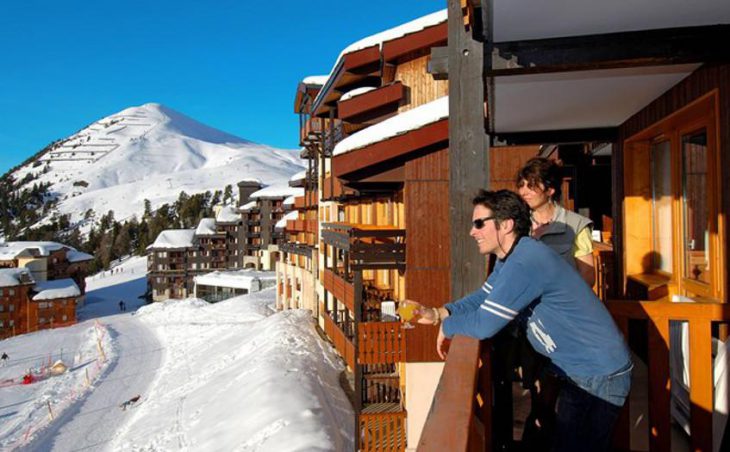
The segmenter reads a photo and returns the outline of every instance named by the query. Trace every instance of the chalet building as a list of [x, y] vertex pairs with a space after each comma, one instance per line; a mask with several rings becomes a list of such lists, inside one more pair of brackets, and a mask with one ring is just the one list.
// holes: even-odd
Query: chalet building
[[93, 256], [76, 250], [69, 246], [54, 242], [17, 241], [0, 244], [0, 268], [23, 267], [29, 269], [35, 281], [41, 281], [71, 278], [81, 291], [80, 303], [83, 303], [85, 292], [85, 279], [88, 273], [88, 264], [93, 260]]
[[252, 193], [249, 197], [249, 202], [243, 205], [239, 209], [243, 215], [243, 221], [248, 227], [243, 247], [246, 253], [243, 257], [244, 267], [251, 267], [261, 270], [274, 270], [278, 256], [278, 246], [284, 239], [284, 230], [276, 230], [275, 225], [285, 214], [284, 201], [287, 197], [302, 195], [302, 189], [286, 186], [269, 186]]
[[301, 188], [285, 187], [262, 187], [259, 180], [245, 180], [238, 183], [239, 191], [239, 206], [218, 206], [215, 218], [203, 218], [195, 229], [161, 231], [153, 244], [148, 247], [148, 293], [153, 301], [158, 301], [173, 298], [184, 298], [194, 296], [195, 288], [194, 277], [215, 271], [232, 270], [252, 267], [261, 270], [274, 269], [271, 259], [275, 258], [283, 233], [283, 228], [276, 230], [275, 226], [285, 213], [284, 198], [303, 192]]
[[[611, 287], [606, 303], [633, 352], [635, 365], [631, 394], [614, 436], [615, 450], [729, 450], [727, 361], [729, 309], [727, 217], [730, 213], [730, 56], [726, 44], [730, 38], [730, 3], [718, 0], [699, 0], [691, 3], [650, 1], [640, 3], [606, 5], [576, 1], [545, 3], [543, 7], [560, 14], [545, 16], [529, 2], [449, 2], [448, 45], [431, 52], [433, 76], [450, 82], [448, 173], [455, 175], [444, 188], [449, 199], [451, 286], [444, 299], [457, 298], [484, 281], [484, 260], [466, 246], [469, 215], [457, 202], [488, 181], [496, 143], [569, 149], [575, 145], [610, 161], [610, 210], [600, 228], [611, 235], [613, 259], [598, 268]], [[511, 412], [495, 411], [494, 400], [506, 394], [491, 378], [489, 344], [457, 336], [452, 344], [418, 447], [420, 451], [508, 449], [513, 440]], [[590, 181], [590, 170], [576, 164], [575, 200], [588, 199], [598, 180]], [[605, 201], [593, 200], [593, 210], [601, 211]]]
[[73, 279], [69, 278], [41, 281], [35, 281], [30, 270], [24, 267], [18, 268], [0, 268], [0, 339], [44, 329], [71, 325], [76, 322], [76, 308], [80, 301], [82, 292]]
[[[393, 321], [393, 302], [410, 298], [432, 303], [442, 302], [449, 286], [448, 261], [448, 204], [444, 195], [449, 184], [446, 163], [448, 136], [448, 82], [435, 80], [428, 72], [431, 48], [447, 44], [447, 12], [441, 11], [357, 42], [343, 50], [328, 78], [308, 77], [298, 85], [294, 111], [300, 115], [300, 142], [307, 167], [303, 182], [305, 192], [298, 206], [298, 218], [287, 222], [288, 245], [279, 247], [282, 251], [278, 269], [280, 307], [311, 307], [314, 314], [353, 374], [357, 449], [366, 450], [403, 450], [416, 443], [427, 414], [433, 392], [443, 367], [434, 353], [437, 329], [428, 327], [404, 329], [402, 323]], [[304, 286], [308, 278], [313, 278], [311, 287]]]
[[275, 276], [272, 276], [270, 272], [258, 272], [248, 269], [244, 270], [216, 271], [194, 277], [194, 296], [205, 300], [212, 303], [233, 297], [259, 291], [271, 287], [275, 284]]
[[311, 310], [316, 318], [318, 315], [319, 299], [316, 288], [318, 262], [317, 213], [317, 200], [316, 181], [309, 169], [293, 176], [289, 182], [290, 186], [304, 188], [304, 196], [292, 196], [284, 201], [285, 210], [294, 208], [281, 219], [281, 225], [288, 235], [287, 240], [279, 245], [280, 258], [276, 265], [277, 283], [277, 301], [281, 309], [298, 308]]

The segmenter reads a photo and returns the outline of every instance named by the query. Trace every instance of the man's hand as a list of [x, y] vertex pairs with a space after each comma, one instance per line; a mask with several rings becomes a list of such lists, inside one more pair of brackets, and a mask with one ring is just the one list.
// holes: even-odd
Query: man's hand
[[448, 352], [448, 350], [451, 340], [446, 338], [443, 332], [443, 326], [439, 330], [436, 344], [437, 352], [441, 359], [445, 360]]

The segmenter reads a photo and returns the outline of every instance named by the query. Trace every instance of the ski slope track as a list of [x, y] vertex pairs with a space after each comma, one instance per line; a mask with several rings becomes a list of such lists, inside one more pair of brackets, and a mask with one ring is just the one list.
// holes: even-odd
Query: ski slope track
[[[57, 215], [70, 214], [72, 223], [79, 223], [88, 209], [93, 209], [99, 216], [113, 209], [117, 220], [127, 219], [134, 215], [141, 216], [144, 206], [144, 199], [149, 199], [153, 209], [176, 200], [181, 190], [191, 194], [222, 189], [230, 183], [237, 194], [236, 183], [245, 178], [257, 178], [267, 185], [286, 184], [292, 175], [303, 169], [296, 150], [285, 150], [254, 143], [207, 126], [160, 104], [149, 103], [138, 107], [133, 107], [99, 120], [69, 137], [58, 142], [36, 160], [16, 170], [12, 175], [16, 181], [23, 180], [29, 173], [35, 177], [22, 188], [28, 188], [37, 183], [51, 183], [50, 193], [58, 200]], [[51, 214], [38, 224], [50, 221]]]

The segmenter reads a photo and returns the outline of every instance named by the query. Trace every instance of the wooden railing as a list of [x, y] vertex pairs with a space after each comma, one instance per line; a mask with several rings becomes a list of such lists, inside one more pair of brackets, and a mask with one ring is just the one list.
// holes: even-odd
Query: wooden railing
[[330, 269], [325, 269], [323, 275], [324, 277], [322, 282], [325, 289], [346, 306], [351, 312], [355, 312], [355, 294], [354, 285], [346, 280], [342, 277], [334, 272]]
[[[713, 397], [712, 340], [713, 323], [730, 322], [730, 304], [702, 302], [679, 303], [647, 301], [610, 300], [607, 305], [619, 328], [629, 340], [629, 345], [639, 357], [643, 352], [640, 348], [644, 345], [648, 369], [649, 451], [669, 451], [671, 447], [670, 375], [669, 358], [670, 349], [669, 326], [671, 321], [685, 321], [689, 322], [690, 380], [689, 398], [691, 402], [690, 418], [691, 450], [711, 451], [713, 444]], [[448, 450], [454, 451], [491, 450], [491, 385], [490, 366], [481, 366], [479, 362], [489, 362], [478, 340], [456, 336], [451, 345], [444, 369], [417, 450], [424, 452]], [[614, 441], [615, 447], [620, 450], [630, 450], [631, 426], [627, 408], [617, 424]], [[628, 335], [630, 321], [643, 321], [644, 331], [635, 339]]]
[[[644, 326], [637, 338], [629, 337], [629, 345], [639, 356], [645, 353], [640, 347], [644, 346], [648, 366], [649, 424], [649, 447], [651, 451], [669, 451], [671, 447], [670, 378], [670, 321], [687, 321], [689, 334], [689, 382], [691, 450], [713, 451], [713, 396], [714, 388], [712, 351], [713, 323], [730, 322], [730, 304], [705, 302], [674, 303], [665, 301], [610, 301], [606, 304], [624, 335], [628, 337], [629, 321], [641, 321]], [[619, 448], [629, 449], [631, 428], [629, 416], [624, 416], [617, 427], [616, 443]]]
[[355, 369], [355, 349], [353, 344], [330, 316], [325, 314], [323, 317], [325, 326], [325, 332], [329, 338], [331, 338], [337, 350], [340, 355], [351, 369]]
[[345, 223], [321, 223], [322, 237], [325, 244], [349, 253], [349, 261], [353, 269], [374, 269], [403, 268], [405, 264], [405, 230], [391, 226], [381, 226]]
[[294, 208], [298, 210], [306, 208], [305, 207], [305, 196], [299, 196], [294, 198]]
[[480, 358], [487, 362], [488, 356], [483, 357], [479, 340], [456, 335], [450, 347], [444, 369], [435, 393], [430, 412], [428, 416], [417, 448], [418, 452], [465, 451], [490, 451], [491, 411], [491, 377], [488, 373], [491, 366], [480, 367]]
[[[407, 413], [404, 411], [396, 411], [394, 412], [364, 412], [359, 415], [360, 439], [361, 439], [360, 450], [370, 452], [401, 451], [405, 450], [406, 444], [406, 417]], [[373, 407], [369, 411], [376, 411], [378, 407]], [[391, 404], [382, 404], [389, 408]], [[447, 448], [442, 451], [450, 450]]]
[[358, 331], [358, 364], [369, 364], [392, 363], [405, 361], [405, 333], [400, 322], [365, 322], [359, 324]]

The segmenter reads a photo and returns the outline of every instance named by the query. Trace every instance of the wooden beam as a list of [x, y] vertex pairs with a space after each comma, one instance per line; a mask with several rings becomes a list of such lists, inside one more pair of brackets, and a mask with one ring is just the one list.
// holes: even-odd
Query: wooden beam
[[626, 32], [494, 43], [490, 65], [484, 67], [487, 76], [501, 76], [602, 69], [691, 63], [724, 62], [730, 61], [730, 48], [727, 44], [730, 40], [730, 25], [712, 25]]
[[433, 47], [431, 50], [431, 57], [428, 63], [427, 72], [431, 74], [435, 80], [448, 80], [448, 46], [444, 47]]
[[521, 132], [495, 133], [493, 137], [493, 145], [521, 145], [544, 144], [565, 144], [595, 142], [615, 142], [618, 135], [618, 129], [614, 127], [606, 128], [573, 129]]
[[448, 25], [449, 109], [449, 187], [450, 255], [451, 299], [460, 298], [482, 284], [485, 276], [485, 260], [468, 235], [471, 224], [472, 206], [470, 201], [479, 189], [488, 187], [488, 144], [484, 124], [484, 88], [483, 71], [484, 63], [482, 43], [475, 40], [472, 33], [464, 28], [462, 6], [460, 0], [448, 0]]

